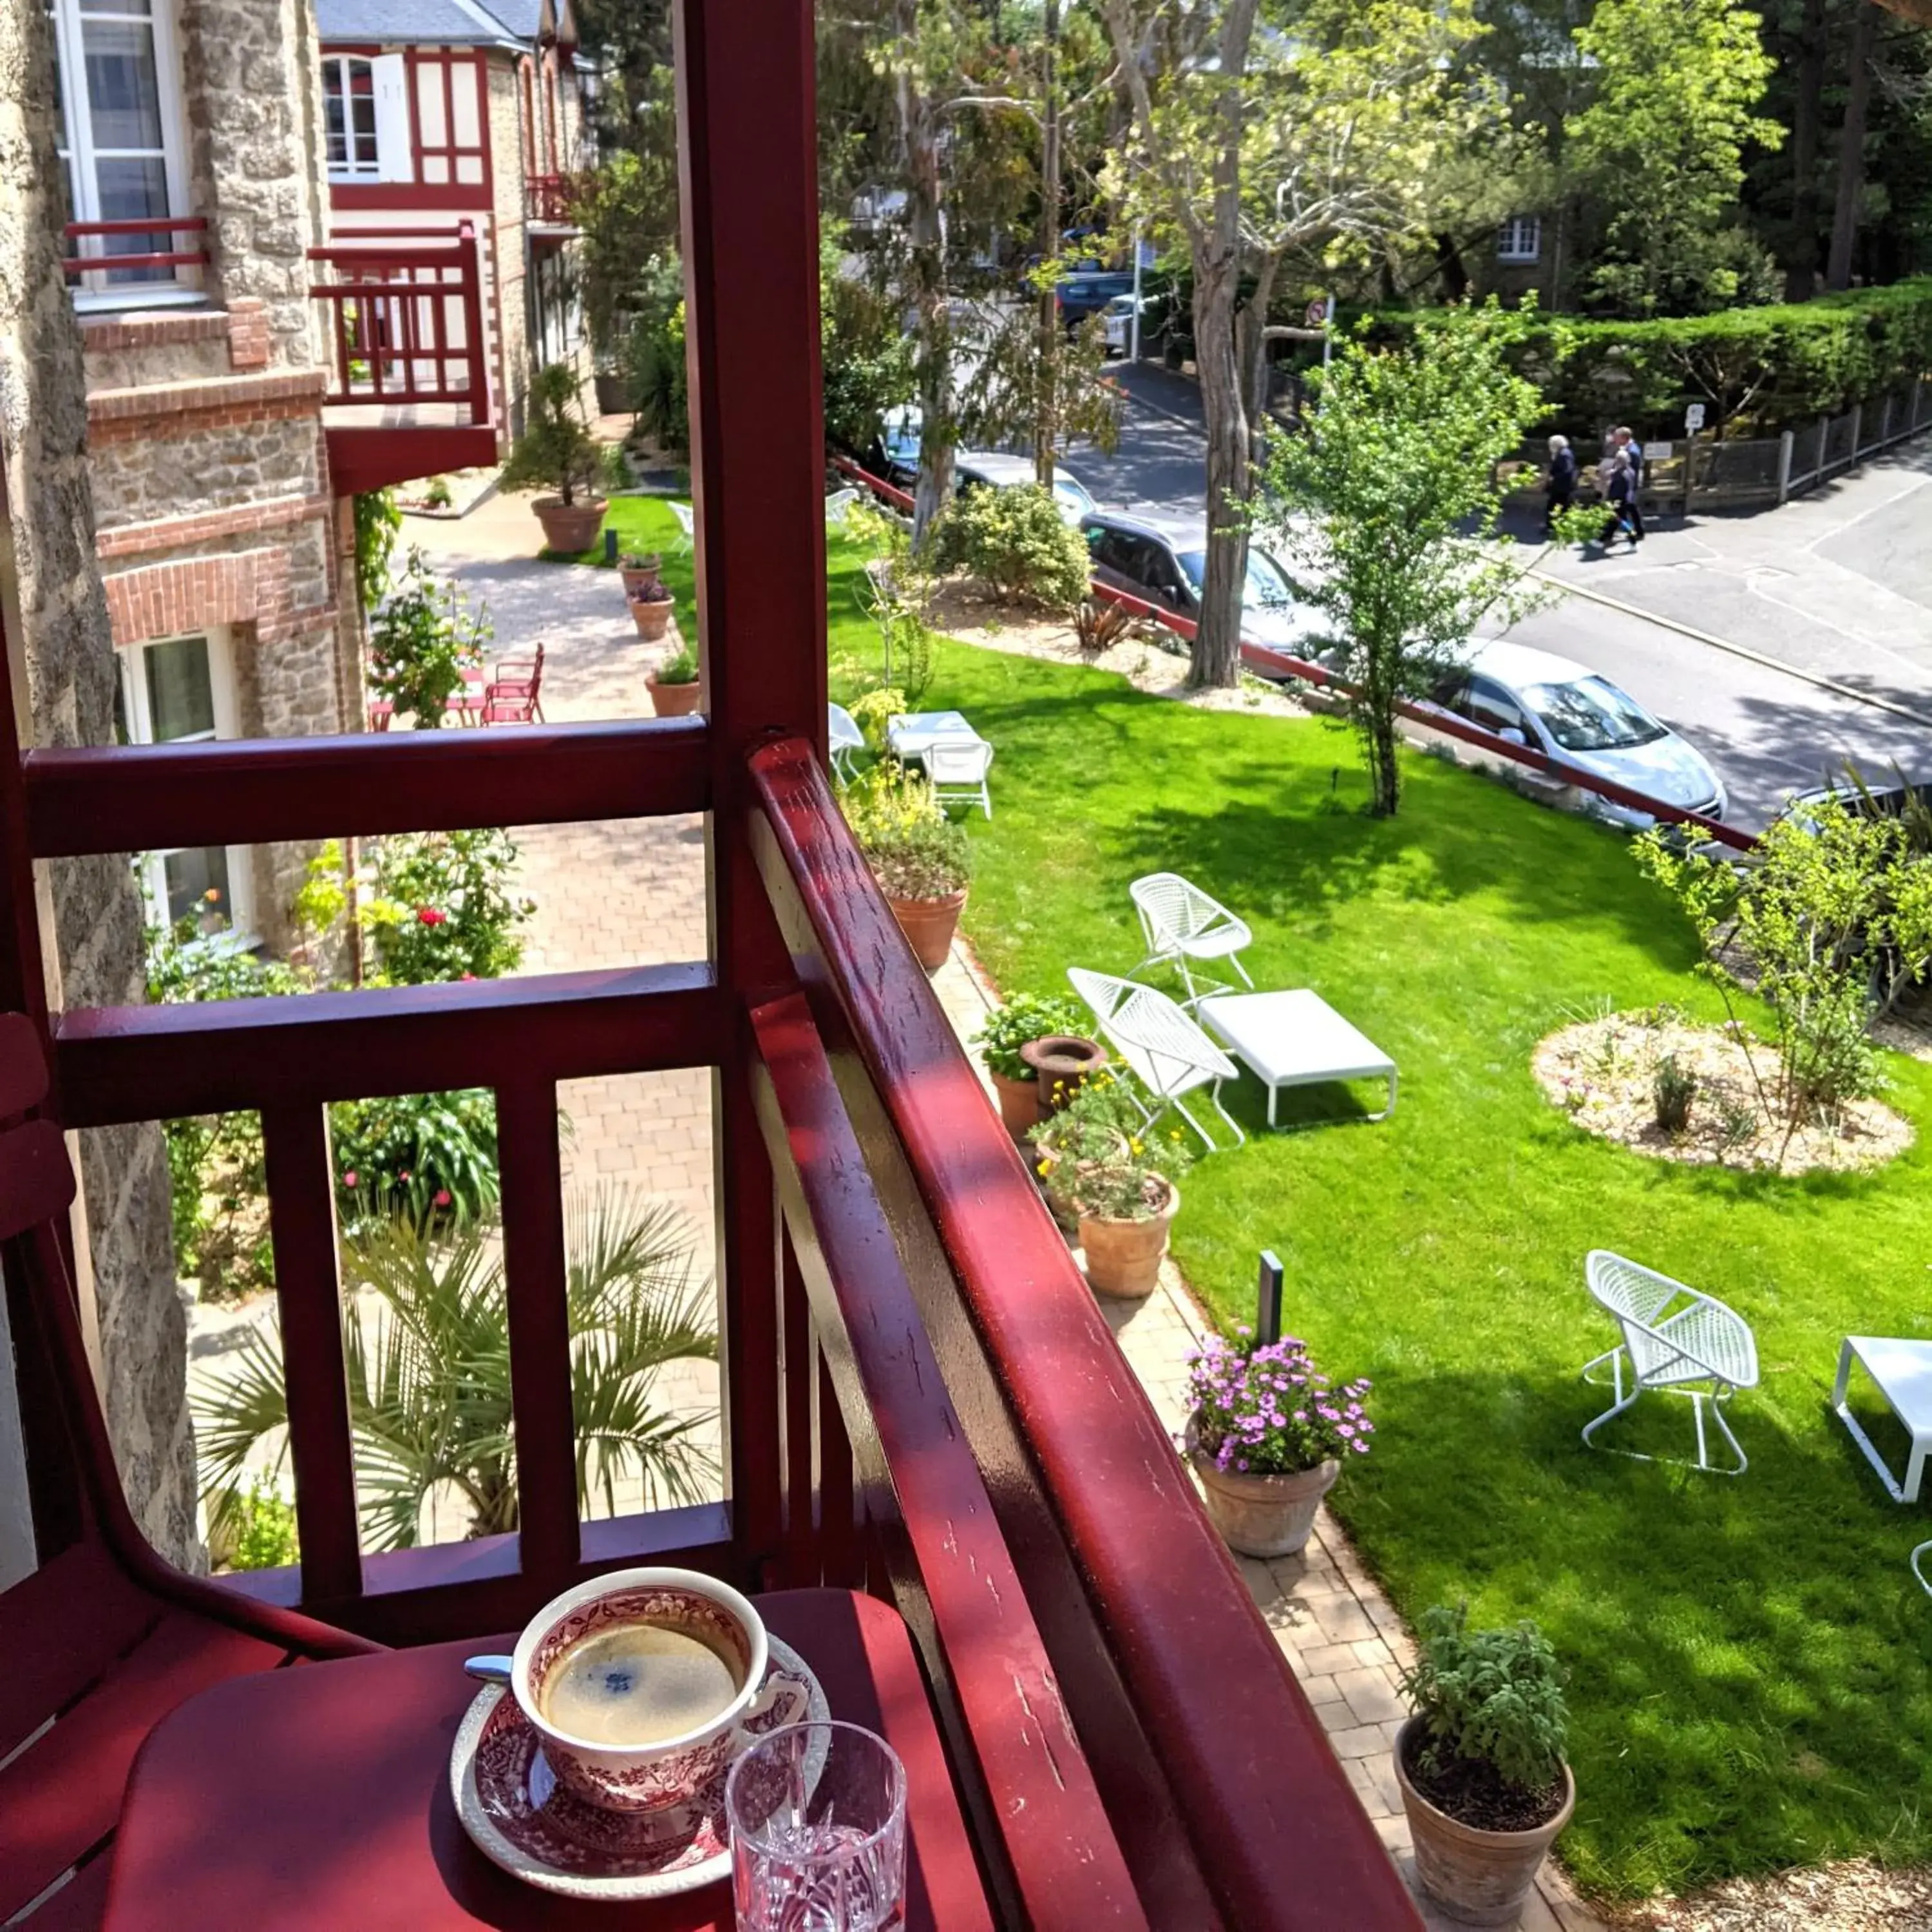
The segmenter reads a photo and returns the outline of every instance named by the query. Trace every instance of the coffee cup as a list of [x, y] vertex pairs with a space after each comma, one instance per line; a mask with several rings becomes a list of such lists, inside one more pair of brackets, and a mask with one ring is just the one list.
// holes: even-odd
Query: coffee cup
[[607, 1574], [566, 1591], [542, 1610], [522, 1632], [512, 1658], [510, 1688], [558, 1781], [586, 1802], [608, 1810], [640, 1814], [688, 1803], [752, 1741], [748, 1721], [779, 1708], [783, 1724], [802, 1720], [809, 1701], [804, 1686], [784, 1677], [765, 1684], [769, 1653], [766, 1630], [751, 1603], [734, 1588], [698, 1573], [669, 1568], [640, 1568]]

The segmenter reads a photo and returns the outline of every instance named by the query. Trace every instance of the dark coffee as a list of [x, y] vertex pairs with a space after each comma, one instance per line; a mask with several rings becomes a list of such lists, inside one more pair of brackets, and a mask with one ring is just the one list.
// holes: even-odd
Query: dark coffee
[[698, 1730], [721, 1715], [739, 1696], [742, 1684], [732, 1664], [701, 1639], [683, 1628], [640, 1622], [608, 1626], [580, 1640], [556, 1660], [542, 1686], [537, 1704], [544, 1720], [568, 1736], [592, 1743], [620, 1747], [658, 1743]]

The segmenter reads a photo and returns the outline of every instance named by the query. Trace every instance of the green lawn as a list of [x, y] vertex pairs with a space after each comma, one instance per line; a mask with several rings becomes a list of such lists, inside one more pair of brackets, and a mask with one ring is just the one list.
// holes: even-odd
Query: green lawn
[[[1576, 1008], [1671, 1000], [1715, 1012], [1682, 922], [1638, 875], [1624, 842], [1437, 761], [1412, 759], [1400, 819], [1372, 821], [1352, 741], [1325, 723], [1196, 711], [1138, 695], [1115, 676], [947, 644], [926, 706], [958, 706], [996, 746], [994, 820], [970, 820], [978, 865], [965, 926], [1005, 990], [1059, 988], [1069, 963], [1124, 971], [1140, 952], [1127, 883], [1157, 868], [1183, 871], [1250, 920], [1258, 985], [1315, 987], [1398, 1060], [1402, 1096], [1393, 1120], [1258, 1139], [1196, 1166], [1175, 1232], [1178, 1259], [1224, 1325], [1249, 1318], [1257, 1250], [1272, 1246], [1287, 1264], [1288, 1319], [1334, 1370], [1376, 1378], [1376, 1454], [1350, 1468], [1333, 1500], [1405, 1614], [1466, 1594], [1483, 1620], [1536, 1616], [1570, 1669], [1579, 1804], [1564, 1853], [1587, 1888], [1619, 1896], [1862, 1852], [1898, 1859], [1932, 1856], [1932, 1609], [1905, 1567], [1925, 1516], [1892, 1504], [1826, 1406], [1842, 1334], [1932, 1334], [1932, 1197], [1924, 1142], [1880, 1174], [1788, 1180], [1686, 1168], [1586, 1138], [1538, 1097], [1527, 1066], [1532, 1044]], [[1612, 1246], [1726, 1298], [1755, 1325], [1765, 1378], [1732, 1411], [1751, 1468], [1735, 1481], [1588, 1452], [1576, 1433], [1600, 1404], [1576, 1371], [1614, 1338], [1583, 1289], [1584, 1253]], [[1688, 1448], [1688, 1407], [1654, 1396], [1624, 1426], [1632, 1446]], [[1893, 1100], [1922, 1123], [1932, 1117], [1932, 1069], [1898, 1060]], [[1234, 1106], [1251, 1129], [1262, 1122], [1259, 1088], [1247, 1081]]]

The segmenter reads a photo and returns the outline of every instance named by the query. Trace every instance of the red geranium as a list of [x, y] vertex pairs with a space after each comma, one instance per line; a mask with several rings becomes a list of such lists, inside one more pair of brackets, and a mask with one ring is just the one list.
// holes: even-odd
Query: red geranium
[[416, 915], [418, 922], [424, 926], [433, 927], [447, 922], [448, 916], [446, 913], [433, 907], [425, 906], [418, 908]]

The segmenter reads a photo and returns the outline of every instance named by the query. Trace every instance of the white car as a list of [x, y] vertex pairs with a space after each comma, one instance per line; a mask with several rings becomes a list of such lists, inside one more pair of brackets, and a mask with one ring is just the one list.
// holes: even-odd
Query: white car
[[[1708, 818], [1722, 819], [1728, 806], [1724, 787], [1704, 756], [1613, 683], [1574, 660], [1498, 639], [1479, 642], [1459, 668], [1436, 687], [1432, 699], [1443, 708], [1558, 761]], [[1586, 790], [1583, 799], [1592, 814], [1628, 830], [1646, 830], [1655, 822], [1651, 816]]]
[[[1032, 459], [1003, 452], [959, 451], [955, 456], [956, 486], [963, 490], [980, 487], [1006, 488], [1033, 484], [1036, 480]], [[1053, 494], [1064, 520], [1075, 525], [1096, 508], [1094, 500], [1084, 484], [1065, 468], [1055, 464]]]

